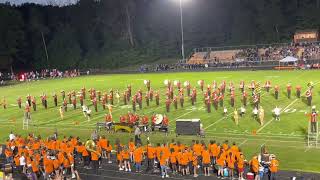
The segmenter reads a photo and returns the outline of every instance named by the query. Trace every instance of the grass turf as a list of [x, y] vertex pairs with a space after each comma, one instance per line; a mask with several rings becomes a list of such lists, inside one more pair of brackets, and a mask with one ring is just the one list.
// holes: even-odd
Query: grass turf
[[[96, 122], [103, 121], [105, 113], [99, 105], [99, 112], [92, 112], [92, 121], [88, 122], [84, 119], [80, 106], [77, 110], [69, 108], [65, 115], [64, 120], [60, 120], [58, 108], [53, 106], [53, 100], [51, 95], [55, 92], [59, 95], [61, 90], [69, 91], [74, 90], [78, 91], [84, 86], [88, 89], [92, 87], [103, 92], [108, 91], [112, 88], [121, 92], [125, 90], [127, 84], [132, 84], [133, 94], [140, 88], [145, 92], [146, 88], [143, 83], [143, 79], [150, 79], [152, 89], [161, 91], [160, 106], [156, 108], [155, 101], [148, 107], [143, 102], [143, 109], [136, 112], [140, 114], [165, 113], [164, 96], [166, 89], [163, 83], [165, 79], [185, 81], [189, 80], [192, 86], [196, 86], [198, 91], [198, 101], [193, 109], [189, 98], [185, 99], [185, 108], [176, 110], [171, 105], [171, 112], [167, 114], [170, 120], [171, 133], [166, 137], [162, 132], [150, 135], [151, 142], [167, 142], [175, 138], [190, 145], [192, 139], [199, 139], [198, 137], [184, 136], [175, 137], [174, 131], [175, 127], [175, 120], [179, 118], [199, 118], [206, 130], [206, 141], [214, 139], [220, 142], [227, 140], [238, 143], [248, 158], [259, 152], [261, 145], [265, 143], [270, 153], [277, 154], [280, 161], [280, 169], [316, 172], [320, 172], [318, 156], [320, 149], [306, 147], [306, 140], [308, 120], [304, 113], [310, 111], [310, 107], [306, 105], [305, 98], [297, 99], [295, 95], [295, 85], [301, 85], [303, 93], [307, 88], [307, 84], [310, 80], [317, 84], [320, 77], [319, 71], [242, 71], [232, 72], [204, 72], [174, 73], [140, 74], [112, 75], [87, 76], [70, 79], [58, 79], [27, 82], [0, 88], [0, 95], [7, 97], [8, 109], [0, 109], [0, 119], [1, 125], [0, 138], [1, 142], [5, 142], [11, 130], [24, 135], [30, 132], [40, 134], [44, 137], [51, 135], [57, 128], [60, 135], [69, 135], [80, 136], [83, 140], [87, 139], [95, 128]], [[267, 80], [271, 80], [272, 85], [280, 85], [279, 99], [275, 100], [272, 90], [268, 93], [263, 89], [261, 103], [265, 111], [265, 125], [261, 127], [259, 123], [251, 117], [252, 105], [247, 105], [247, 114], [241, 118], [238, 126], [233, 122], [232, 113], [224, 118], [222, 107], [215, 111], [212, 107], [212, 112], [208, 114], [203, 102], [203, 96], [196, 82], [202, 78], [206, 84], [211, 84], [214, 79], [218, 84], [224, 80], [234, 82], [236, 89], [236, 107], [241, 107], [239, 84], [240, 80], [245, 80], [247, 86], [252, 79], [263, 83]], [[23, 109], [17, 109], [16, 100], [19, 96], [23, 97], [23, 103], [28, 93], [37, 97], [38, 110], [31, 113], [33, 121], [28, 130], [22, 130]], [[124, 107], [121, 101], [113, 110], [113, 117], [117, 122], [119, 116], [131, 110], [131, 105]], [[134, 135], [124, 133], [106, 134], [111, 141], [118, 137], [124, 142]], [[272, 112], [276, 105], [284, 110], [280, 122], [273, 121]], [[47, 94], [49, 107], [46, 111], [41, 105], [39, 97], [43, 92]], [[313, 93], [313, 104], [318, 105], [320, 101], [319, 94], [320, 89], [316, 84]], [[290, 81], [293, 88], [291, 100], [286, 97], [286, 85]], [[230, 114], [232, 111], [230, 105], [230, 97], [226, 94], [224, 103], [227, 107]], [[59, 104], [63, 101], [59, 96]], [[87, 99], [87, 105], [91, 105]], [[251, 102], [251, 97], [247, 100]], [[254, 131], [259, 132], [254, 135]], [[146, 140], [145, 135], [142, 140]]]

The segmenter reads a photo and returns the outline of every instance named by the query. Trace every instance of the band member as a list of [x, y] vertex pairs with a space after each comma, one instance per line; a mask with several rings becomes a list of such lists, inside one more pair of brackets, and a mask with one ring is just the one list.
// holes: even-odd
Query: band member
[[73, 96], [72, 98], [72, 102], [74, 110], [76, 109], [76, 103], [77, 105], [76, 96]]
[[256, 85], [254, 80], [252, 80], [250, 86], [249, 87], [252, 91], [253, 92], [254, 92], [255, 86]]
[[60, 117], [62, 121], [64, 118], [64, 110], [62, 106], [59, 108]]
[[69, 104], [72, 104], [72, 95], [70, 91], [67, 95], [68, 96]]
[[102, 105], [103, 110], [107, 109], [106, 108], [106, 97], [104, 96], [103, 95], [101, 103]]
[[21, 109], [22, 105], [22, 98], [20, 97], [18, 97], [17, 102], [19, 109]]
[[83, 106], [84, 102], [84, 95], [82, 94], [81, 93], [79, 97], [80, 105], [81, 106]]
[[204, 80], [200, 80], [199, 83], [202, 93], [204, 89]]
[[36, 101], [35, 97], [32, 97], [31, 102], [32, 100], [32, 106], [34, 111], [36, 111]]
[[235, 103], [235, 95], [234, 91], [231, 91], [230, 99], [231, 97], [230, 101], [231, 107], [234, 107]]
[[129, 98], [130, 100], [132, 93], [132, 89], [130, 83], [128, 86], [127, 84], [127, 89]]
[[196, 94], [193, 92], [192, 91], [191, 98], [191, 105], [194, 106], [195, 104]]
[[224, 101], [224, 94], [221, 92], [220, 91], [219, 98], [220, 107], [223, 107]]
[[31, 95], [29, 93], [26, 98], [28, 103], [29, 107], [31, 107]]
[[279, 95], [279, 86], [277, 85], [275, 85], [274, 89], [274, 93], [275, 99], [278, 99]]
[[292, 87], [290, 83], [288, 83], [287, 86], [287, 96], [290, 100], [291, 96], [291, 91]]
[[83, 97], [83, 99], [86, 99], [86, 88], [84, 86], [81, 90], [81, 93]]
[[197, 100], [197, 92], [196, 88], [193, 88], [192, 92], [194, 96], [194, 102], [198, 101]]
[[212, 82], [212, 86], [213, 90], [215, 90], [219, 87], [217, 87], [217, 82], [215, 80]]
[[121, 115], [120, 116], [120, 122], [121, 124], [125, 124], [127, 120], [126, 117], [127, 116]]
[[208, 96], [211, 96], [211, 87], [208, 83], [207, 88], [207, 92]]
[[267, 92], [269, 92], [271, 85], [270, 79], [269, 81], [268, 79], [265, 83], [265, 86], [264, 86]]
[[211, 113], [211, 100], [210, 96], [207, 96], [205, 100], [207, 108], [207, 112], [210, 113]]
[[180, 105], [182, 109], [184, 105], [184, 95], [180, 94], [179, 98], [180, 102]]
[[149, 97], [149, 93], [146, 93], [145, 98], [146, 104], [149, 108], [149, 101], [150, 103]]
[[46, 94], [43, 94], [41, 98], [43, 103], [43, 105], [45, 108], [46, 110], [47, 108], [47, 98]]
[[147, 131], [148, 127], [149, 120], [147, 115], [143, 115], [142, 118], [142, 122], [141, 123], [143, 126], [144, 131]]
[[7, 107], [7, 102], [5, 97], [3, 97], [2, 104], [4, 109], [8, 108]]
[[264, 108], [263, 110], [262, 106], [260, 106], [259, 111], [259, 115], [260, 125], [263, 126], [264, 124]]
[[236, 108], [234, 111], [234, 120], [236, 124], [237, 126], [239, 122], [238, 112]]
[[137, 100], [139, 107], [140, 111], [142, 108], [142, 95], [143, 94], [139, 93], [137, 95]]
[[170, 107], [171, 101], [168, 97], [166, 100], [166, 111], [167, 113], [170, 112]]
[[67, 100], [65, 99], [63, 99], [63, 103], [64, 111], [67, 112]]
[[174, 93], [174, 89], [172, 85], [169, 89], [170, 97], [170, 99], [173, 99]]
[[30, 107], [28, 103], [25, 105], [25, 110], [24, 119], [27, 120], [31, 120], [31, 116]]
[[108, 95], [109, 99], [109, 102], [112, 106], [114, 104], [113, 97], [113, 90], [111, 89], [109, 93], [109, 97]]
[[215, 92], [213, 92], [213, 103], [215, 110], [218, 110], [219, 98], [218, 94]]
[[132, 106], [133, 112], [136, 112], [136, 96], [135, 94], [132, 98]]
[[220, 86], [221, 93], [224, 94], [225, 92], [226, 86], [226, 82], [227, 81], [223, 80], [221, 85]]
[[65, 99], [65, 91], [63, 90], [62, 89], [61, 94], [62, 99]]
[[98, 99], [96, 100], [101, 101], [101, 91], [97, 91], [97, 92]]
[[247, 106], [247, 97], [248, 95], [246, 91], [243, 91], [242, 96], [242, 101], [244, 106]]
[[159, 101], [160, 103], [159, 96], [159, 92], [158, 91], [155, 93], [156, 105], [159, 106]]
[[191, 86], [189, 81], [186, 81], [186, 82], [187, 96], [190, 97], [191, 91]]
[[239, 89], [240, 89], [242, 93], [244, 92], [245, 84], [246, 83], [242, 80], [243, 81], [240, 81]]
[[115, 95], [117, 100], [117, 104], [121, 103], [120, 102], [120, 96], [121, 98], [119, 91], [117, 89], [116, 94], [117, 95]]
[[146, 84], [148, 92], [150, 91], [151, 85], [151, 81], [149, 80], [148, 79]]
[[280, 121], [280, 115], [281, 109], [276, 106], [276, 107], [273, 111], [275, 116], [275, 120]]
[[180, 80], [178, 80], [176, 85], [179, 91], [180, 91], [181, 87], [181, 83]]
[[53, 98], [55, 107], [59, 106], [58, 105], [57, 95], [58, 94], [54, 93]]
[[310, 106], [311, 106], [312, 100], [312, 91], [310, 88], [306, 91], [307, 105]]
[[302, 86], [298, 85], [296, 87], [296, 94], [297, 98], [300, 98], [301, 96], [301, 87]]
[[233, 82], [230, 82], [229, 85], [229, 92], [231, 93], [234, 89], [234, 87]]
[[87, 121], [90, 121], [91, 119], [91, 111], [92, 113], [91, 109], [88, 108], [90, 107], [87, 107], [86, 112]]
[[174, 96], [173, 98], [173, 102], [175, 110], [179, 109], [178, 108], [178, 101], [177, 96]]
[[152, 117], [151, 115], [151, 120], [152, 130], [154, 130], [154, 125], [155, 127], [157, 118], [155, 113], [153, 113]]
[[153, 96], [154, 94], [152, 89], [150, 89], [149, 93], [149, 97], [150, 101], [153, 101]]
[[164, 114], [163, 116], [162, 127], [166, 132], [167, 134], [168, 131], [169, 121], [168, 117]]
[[97, 103], [97, 98], [95, 96], [92, 101], [93, 107], [94, 105], [95, 112], [98, 112]]
[[308, 116], [310, 116], [310, 125], [311, 125], [310, 129], [312, 133], [316, 133], [318, 132], [317, 129], [317, 118], [318, 114], [316, 110], [316, 107], [314, 106], [312, 106], [312, 110], [310, 114], [305, 114]]
[[129, 92], [125, 91], [123, 93], [123, 101], [124, 105], [127, 105], [127, 101], [128, 97], [128, 95], [127, 97], [128, 93]]
[[109, 114], [112, 115], [113, 107], [112, 105], [108, 104], [107, 106]]

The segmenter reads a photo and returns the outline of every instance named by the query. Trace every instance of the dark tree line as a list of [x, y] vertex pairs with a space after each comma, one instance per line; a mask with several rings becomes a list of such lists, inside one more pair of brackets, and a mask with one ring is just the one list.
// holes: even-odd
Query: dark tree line
[[[0, 4], [0, 68], [7, 68], [12, 66], [17, 69], [34, 68], [38, 69], [47, 67], [65, 69], [77, 67], [82, 68], [116, 68], [141, 63], [147, 63], [163, 58], [180, 58], [180, 22], [179, 3], [171, 0], [81, 0], [75, 5], [62, 7], [52, 6], [43, 6], [32, 4], [26, 4], [22, 6], [11, 6], [7, 4]], [[314, 29], [320, 27], [320, 0], [195, 0], [183, 3], [184, 15], [185, 43], [187, 55], [195, 47], [258, 44], [259, 43], [290, 42], [295, 31], [299, 29]], [[47, 59], [44, 43], [45, 42], [48, 54]]]

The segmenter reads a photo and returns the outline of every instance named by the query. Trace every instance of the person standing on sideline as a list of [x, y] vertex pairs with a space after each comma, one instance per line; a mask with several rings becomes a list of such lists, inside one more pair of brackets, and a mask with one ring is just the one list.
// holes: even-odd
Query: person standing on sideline
[[310, 125], [311, 125], [310, 129], [312, 133], [316, 133], [317, 131], [317, 118], [318, 114], [316, 110], [316, 106], [312, 106], [312, 112], [309, 114], [306, 113], [307, 116], [310, 116]]
[[278, 160], [277, 160], [275, 155], [273, 155], [272, 154], [269, 168], [270, 170], [270, 180], [276, 180], [276, 175], [278, 171], [279, 165], [279, 164]]

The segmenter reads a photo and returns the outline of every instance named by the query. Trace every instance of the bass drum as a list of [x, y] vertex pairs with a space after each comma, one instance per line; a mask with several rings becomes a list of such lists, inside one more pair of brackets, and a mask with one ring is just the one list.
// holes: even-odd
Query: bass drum
[[163, 119], [163, 115], [159, 114], [158, 115], [157, 113], [156, 118], [155, 124], [158, 125], [162, 123]]

